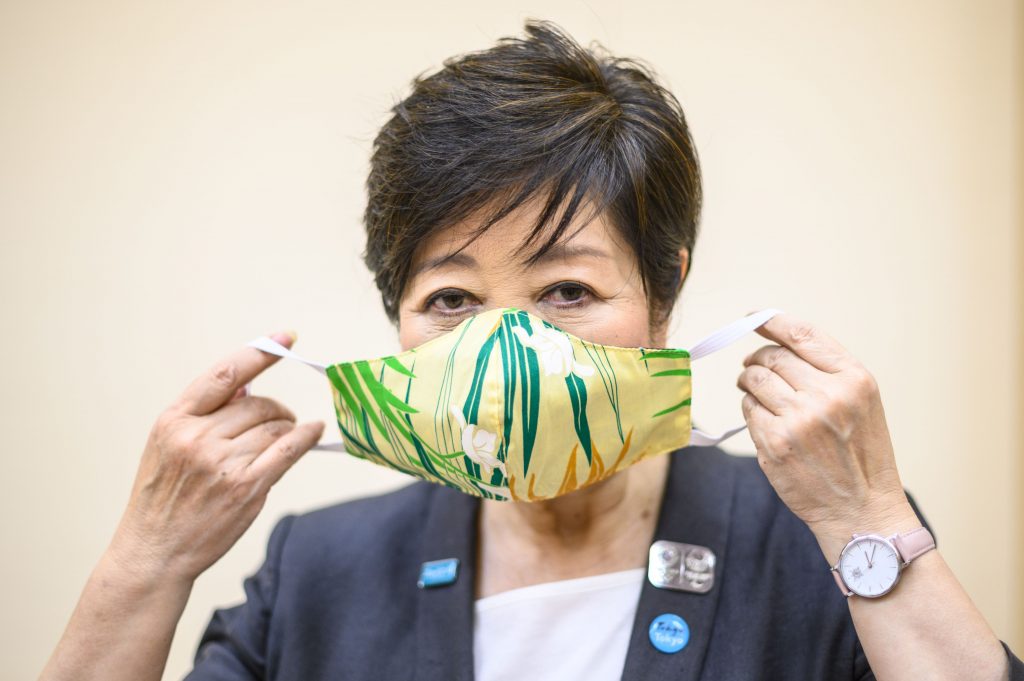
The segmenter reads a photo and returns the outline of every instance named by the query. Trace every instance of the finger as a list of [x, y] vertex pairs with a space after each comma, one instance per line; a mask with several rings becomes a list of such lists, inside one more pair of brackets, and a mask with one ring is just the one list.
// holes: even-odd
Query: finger
[[[252, 347], [244, 347], [229, 355], [214, 365], [192, 382], [180, 396], [176, 406], [185, 413], [198, 416], [209, 414], [221, 407], [234, 395], [236, 391], [277, 361], [280, 358]], [[281, 332], [270, 337], [289, 348], [294, 342], [294, 334]]]
[[789, 349], [816, 368], [829, 373], [836, 373], [848, 365], [850, 357], [846, 349], [835, 340], [813, 325], [786, 313], [779, 313], [755, 330], [758, 334]]
[[757, 444], [763, 432], [767, 432], [772, 425], [772, 419], [777, 418], [766, 408], [750, 393], [745, 392], [741, 401], [741, 409], [745, 420], [747, 424], [751, 439]]
[[210, 432], [217, 436], [227, 438], [234, 438], [260, 423], [275, 420], [287, 420], [294, 423], [296, 419], [295, 414], [282, 404], [270, 398], [259, 396], [235, 398], [210, 417], [217, 420]]
[[760, 454], [768, 455], [771, 453], [766, 436], [774, 425], [773, 421], [776, 417], [769, 412], [751, 393], [744, 393], [741, 403], [741, 409], [748, 427], [748, 431], [751, 439]]
[[248, 465], [279, 439], [285, 436], [295, 428], [295, 423], [287, 419], [279, 419], [263, 422], [249, 429], [230, 441], [231, 452], [234, 457], [245, 459]]
[[264, 482], [268, 488], [277, 482], [283, 475], [303, 454], [316, 445], [323, 432], [325, 425], [323, 421], [316, 421], [302, 424], [277, 440], [249, 464], [250, 471]]
[[760, 365], [756, 364], [743, 369], [737, 381], [737, 387], [755, 397], [757, 401], [775, 415], [781, 415], [791, 408], [796, 396], [796, 391], [780, 376], [774, 372]]
[[248, 396], [252, 394], [251, 389], [251, 383], [246, 383], [245, 385], [239, 388], [236, 391], [232, 399], [237, 399], [243, 397]]
[[791, 386], [796, 390], [807, 389], [815, 385], [824, 378], [826, 374], [808, 363], [787, 348], [777, 345], [765, 345], [746, 357], [743, 362], [744, 366], [758, 365], [763, 366], [779, 375]]

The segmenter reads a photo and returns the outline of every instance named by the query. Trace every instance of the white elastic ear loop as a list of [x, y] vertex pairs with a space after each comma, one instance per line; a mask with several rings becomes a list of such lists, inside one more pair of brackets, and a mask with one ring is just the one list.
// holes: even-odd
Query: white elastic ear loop
[[[312, 368], [320, 374], [326, 377], [326, 365], [303, 358], [286, 347], [266, 336], [261, 336], [245, 344], [274, 355], [300, 362]], [[342, 440], [331, 442], [321, 442], [310, 449], [343, 452], [345, 452], [345, 446]]]
[[782, 311], [777, 309], [769, 308], [739, 319], [712, 333], [692, 346], [689, 351], [691, 360], [695, 360], [708, 355], [730, 345], [765, 323]]
[[263, 336], [250, 341], [247, 345], [261, 350], [274, 355], [295, 360], [314, 368], [319, 373], [326, 376], [326, 366], [322, 364], [303, 358], [286, 347], [266, 336]]
[[[692, 346], [689, 351], [691, 361], [704, 357], [730, 345], [762, 325], [783, 311], [772, 308], [767, 308], [756, 313], [743, 317], [712, 333]], [[747, 428], [745, 424], [724, 431], [716, 435], [709, 434], [697, 428], [691, 428], [690, 444], [700, 446], [714, 446]]]

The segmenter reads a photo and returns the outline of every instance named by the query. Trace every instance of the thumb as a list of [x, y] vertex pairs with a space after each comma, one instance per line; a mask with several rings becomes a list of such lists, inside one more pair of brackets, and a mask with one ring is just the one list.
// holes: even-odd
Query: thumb
[[[293, 330], [275, 332], [269, 336], [274, 341], [289, 349], [292, 347], [297, 339], [297, 332]], [[231, 400], [232, 401], [248, 396], [252, 395], [251, 382], [237, 389]]]
[[[764, 330], [764, 323], [754, 329], [755, 333], [772, 341], [772, 337]], [[747, 312], [745, 316], [748, 317], [761, 311], [766, 308], [759, 308]]]
[[270, 337], [277, 342], [286, 347], [291, 348], [297, 340], [297, 332], [293, 330], [289, 330], [285, 331], [281, 331], [273, 334]]

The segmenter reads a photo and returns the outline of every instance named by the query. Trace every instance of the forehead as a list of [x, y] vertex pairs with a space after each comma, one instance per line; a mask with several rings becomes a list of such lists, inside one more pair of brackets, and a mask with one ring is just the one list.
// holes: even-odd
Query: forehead
[[579, 210], [565, 231], [553, 245], [547, 245], [560, 218], [560, 212], [555, 214], [531, 242], [527, 243], [540, 215], [542, 204], [536, 200], [530, 200], [474, 238], [487, 215], [482, 212], [436, 231], [415, 249], [411, 264], [410, 278], [443, 267], [464, 266], [470, 261], [523, 268], [533, 265], [538, 266], [561, 260], [587, 258], [623, 261], [633, 260], [634, 255], [606, 214], [591, 216], [587, 210]]

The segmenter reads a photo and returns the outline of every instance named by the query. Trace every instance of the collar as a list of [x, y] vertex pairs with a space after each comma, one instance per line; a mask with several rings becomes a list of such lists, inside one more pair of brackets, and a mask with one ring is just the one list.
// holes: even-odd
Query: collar
[[[665, 492], [652, 542], [660, 539], [708, 546], [718, 558], [715, 568], [715, 586], [705, 595], [656, 588], [645, 579], [631, 633], [622, 679], [670, 678], [682, 681], [698, 680], [710, 639], [721, 589], [735, 485], [735, 468], [725, 464], [723, 452], [716, 448], [691, 446], [672, 452]], [[481, 499], [439, 486], [432, 495], [423, 530], [420, 554], [422, 562], [458, 557], [460, 570], [455, 584], [431, 589], [417, 589], [415, 612], [417, 648], [415, 678], [419, 681], [473, 681], [473, 625], [477, 522]], [[648, 640], [648, 629], [654, 617], [669, 612], [684, 617], [690, 628], [690, 642], [680, 653], [668, 654], [657, 651]]]

